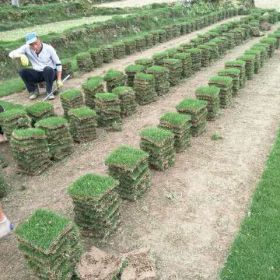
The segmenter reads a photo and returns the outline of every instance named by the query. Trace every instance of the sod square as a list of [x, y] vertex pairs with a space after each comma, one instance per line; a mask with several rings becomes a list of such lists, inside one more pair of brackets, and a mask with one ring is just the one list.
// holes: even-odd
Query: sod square
[[91, 56], [89, 52], [84, 52], [77, 54], [76, 57], [77, 64], [80, 70], [86, 72], [88, 72], [92, 70], [94, 65], [93, 64], [93, 60], [92, 62]]
[[123, 41], [125, 45], [125, 51], [126, 55], [130, 55], [135, 53], [136, 51], [136, 43], [135, 39], [128, 39]]
[[238, 60], [243, 60], [246, 64], [245, 65], [246, 73], [246, 77], [248, 80], [252, 80], [255, 70], [255, 56], [253, 55], [245, 55], [245, 54], [238, 58]]
[[114, 58], [114, 54], [113, 47], [112, 45], [107, 45], [102, 48], [103, 60], [104, 63], [108, 63], [112, 62]]
[[155, 90], [158, 96], [161, 96], [167, 94], [169, 91], [170, 86], [169, 79], [169, 70], [165, 67], [155, 65], [146, 69], [146, 71], [147, 74], [151, 74], [154, 76], [155, 80]]
[[139, 59], [135, 61], [136, 66], [137, 65], [141, 65], [144, 66], [145, 70], [150, 67], [153, 66], [154, 61], [152, 60], [154, 59], [145, 58], [141, 58], [143, 59]]
[[159, 52], [154, 54], [152, 57], [153, 61], [154, 59], [154, 64], [158, 66], [164, 66], [164, 59], [168, 59], [169, 57], [169, 55], [167, 51], [162, 51], [164, 52]]
[[127, 76], [127, 86], [132, 87], [134, 86], [134, 83], [135, 75], [140, 72], [144, 72], [145, 68], [145, 67], [141, 65], [136, 65], [136, 64], [134, 65], [130, 65], [125, 68], [125, 72]]
[[125, 57], [126, 54], [125, 49], [125, 44], [122, 42], [117, 42], [112, 44], [113, 48], [114, 58], [116, 59], [120, 59], [124, 57]]
[[111, 70], [108, 71], [104, 77], [104, 79], [106, 82], [107, 91], [110, 92], [116, 87], [120, 86], [124, 86], [126, 82], [126, 75], [121, 71], [111, 69]]
[[81, 91], [78, 89], [70, 89], [65, 91], [60, 95], [60, 97], [61, 103], [64, 111], [64, 115], [67, 117], [68, 116], [68, 112], [70, 109], [77, 108], [83, 106], [83, 97]]
[[240, 70], [235, 68], [227, 68], [218, 72], [218, 75], [221, 76], [231, 77], [233, 80], [233, 88], [232, 95], [235, 96], [236, 96], [240, 88]]
[[89, 52], [93, 63], [94, 68], [98, 68], [98, 67], [102, 66], [103, 62], [103, 52], [101, 48], [91, 48], [90, 50], [89, 48]]
[[229, 61], [225, 63], [225, 67], [226, 69], [231, 68], [229, 69], [233, 68], [238, 69], [240, 72], [240, 78], [239, 76], [240, 82], [240, 88], [244, 88], [246, 83], [246, 72], [245, 65], [246, 67], [246, 62], [241, 60], [236, 60], [234, 61]]
[[200, 49], [196, 48], [191, 48], [186, 50], [187, 53], [190, 53], [192, 60], [192, 68], [193, 72], [199, 71], [201, 68], [202, 54]]
[[26, 107], [26, 111], [32, 120], [33, 125], [38, 121], [44, 118], [50, 117], [55, 115], [54, 112], [54, 107], [51, 103], [44, 101], [40, 101]]
[[178, 59], [164, 59], [164, 67], [166, 67], [169, 71], [169, 80], [170, 86], [174, 86], [178, 84], [179, 84], [181, 77], [182, 77], [183, 67], [182, 61]]

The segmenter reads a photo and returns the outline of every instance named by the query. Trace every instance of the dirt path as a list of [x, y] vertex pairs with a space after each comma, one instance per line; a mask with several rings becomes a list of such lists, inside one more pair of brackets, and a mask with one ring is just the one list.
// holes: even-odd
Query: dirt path
[[110, 2], [97, 5], [100, 7], [116, 7], [120, 8], [129, 7], [138, 7], [155, 3], [165, 3], [180, 2], [177, 0], [140, 0], [142, 1], [136, 0], [121, 0], [123, 1]]
[[[222, 111], [222, 115], [217, 121], [209, 123], [207, 133], [200, 137], [192, 140], [192, 146], [187, 152], [176, 155], [176, 166], [165, 172], [153, 172], [153, 182], [151, 191], [142, 199], [135, 203], [124, 203], [122, 210], [122, 227], [103, 247], [111, 251], [122, 251], [139, 246], [150, 246], [156, 258], [161, 279], [216, 279], [218, 271], [224, 262], [227, 252], [247, 208], [252, 193], [263, 168], [266, 156], [270, 148], [279, 123], [280, 103], [279, 77], [280, 73], [280, 51], [263, 69], [255, 80], [248, 82], [247, 86], [235, 100], [233, 107]], [[51, 168], [44, 175], [36, 177], [28, 177], [14, 174], [14, 163], [7, 168], [13, 190], [3, 202], [5, 210], [16, 224], [38, 207], [46, 207], [68, 216], [72, 216], [72, 205], [65, 189], [78, 177], [88, 172], [105, 172], [104, 159], [111, 151], [121, 144], [139, 145], [138, 132], [147, 125], [156, 125], [160, 116], [165, 112], [172, 110], [182, 98], [194, 96], [194, 90], [199, 86], [207, 83], [208, 79], [223, 67], [225, 61], [236, 58], [259, 39], [254, 39], [228, 53], [223, 60], [200, 72], [171, 91], [169, 95], [147, 106], [139, 107], [137, 114], [125, 120], [122, 132], [112, 133], [102, 132], [97, 141], [83, 145], [77, 145], [74, 154]], [[16, 247], [14, 235], [0, 241], [1, 255], [0, 268], [2, 280], [10, 280], [33, 279], [24, 265], [24, 261]], [[224, 139], [216, 142], [209, 138], [217, 131]], [[7, 150], [5, 146], [1, 146], [0, 151]]]
[[[235, 17], [232, 19], [228, 19], [215, 24], [210, 26], [191, 33], [177, 38], [156, 46], [152, 48], [146, 50], [142, 52], [138, 52], [133, 55], [127, 56], [120, 60], [115, 60], [111, 63], [105, 64], [101, 67], [91, 72], [89, 72], [78, 77], [68, 80], [64, 88], [65, 89], [77, 87], [81, 87], [81, 84], [89, 77], [99, 75], [103, 76], [106, 72], [110, 69], [124, 70], [128, 65], [133, 64], [136, 59], [143, 58], [148, 58], [152, 56], [156, 52], [162, 51], [173, 47], [189, 41], [197, 36], [197, 34], [206, 32], [214, 27], [226, 22], [234, 20], [237, 20], [241, 17]], [[10, 101], [15, 103], [24, 104], [31, 104], [35, 101], [30, 101], [27, 97], [27, 92], [22, 92], [1, 98], [3, 100]], [[59, 98], [56, 98], [53, 102], [55, 109], [58, 114], [63, 114]], [[44, 96], [40, 97], [43, 98]]]

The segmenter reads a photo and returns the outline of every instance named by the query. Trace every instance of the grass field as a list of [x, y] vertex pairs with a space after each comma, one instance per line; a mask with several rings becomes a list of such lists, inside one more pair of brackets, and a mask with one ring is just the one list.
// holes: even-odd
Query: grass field
[[278, 131], [278, 136], [267, 161], [265, 170], [255, 192], [249, 212], [242, 224], [241, 229], [234, 242], [224, 268], [221, 273], [221, 279], [227, 280], [232, 279], [246, 280], [251, 279], [265, 279], [274, 280], [279, 279], [279, 263], [280, 259], [279, 255], [280, 245], [279, 235], [280, 227], [280, 190], [279, 186], [280, 182], [280, 131]]

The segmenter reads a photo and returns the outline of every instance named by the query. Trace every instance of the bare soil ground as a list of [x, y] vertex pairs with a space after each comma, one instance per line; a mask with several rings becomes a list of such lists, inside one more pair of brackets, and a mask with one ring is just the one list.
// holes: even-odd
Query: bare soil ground
[[[160, 279], [216, 279], [225, 259], [230, 245], [248, 208], [251, 196], [264, 166], [265, 160], [275, 136], [280, 117], [280, 93], [279, 86], [280, 64], [280, 51], [269, 61], [254, 80], [248, 82], [246, 87], [234, 101], [232, 108], [222, 111], [219, 119], [208, 124], [207, 132], [203, 136], [192, 139], [192, 146], [187, 151], [176, 156], [176, 163], [174, 167], [165, 172], [153, 172], [152, 187], [149, 193], [142, 199], [134, 203], [123, 202], [122, 210], [122, 226], [105, 244], [99, 244], [105, 251], [118, 253], [141, 247], [150, 247], [156, 261]], [[185, 97], [193, 97], [195, 89], [199, 86], [207, 84], [209, 78], [224, 66], [224, 62], [236, 58], [260, 38], [256, 38], [231, 51], [222, 59], [171, 90], [170, 94], [152, 104], [138, 108], [137, 113], [124, 121], [123, 132], [105, 133], [102, 129], [97, 140], [87, 144], [76, 145], [75, 151], [71, 156], [56, 164], [41, 176], [29, 177], [15, 173], [15, 165], [10, 156], [7, 145], [0, 146], [0, 151], [8, 155], [10, 165], [6, 170], [12, 191], [3, 202], [3, 207], [13, 222], [17, 224], [39, 207], [49, 208], [72, 218], [72, 204], [65, 190], [74, 180], [88, 172], [98, 172], [105, 173], [104, 159], [110, 152], [121, 144], [128, 144], [139, 147], [139, 130], [149, 125], [157, 125], [160, 116], [166, 112], [175, 110], [175, 105]], [[21, 280], [34, 279], [30, 274], [20, 253], [16, 247], [14, 234], [0, 241], [1, 255], [0, 267], [1, 280]], [[224, 139], [217, 141], [210, 140], [213, 133], [219, 133]], [[9, 99], [16, 101], [18, 96], [20, 102], [26, 99], [21, 95], [13, 95]], [[87, 248], [94, 243], [90, 239], [84, 240]], [[114, 62], [111, 67], [121, 65], [124, 60]], [[134, 60], [130, 56], [126, 62]], [[78, 81], [72, 80], [73, 85]], [[60, 107], [58, 101], [55, 106]]]

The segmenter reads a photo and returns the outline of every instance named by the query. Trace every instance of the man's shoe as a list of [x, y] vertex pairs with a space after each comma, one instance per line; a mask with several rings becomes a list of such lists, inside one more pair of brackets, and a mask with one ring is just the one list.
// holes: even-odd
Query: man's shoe
[[49, 93], [51, 94], [47, 94], [47, 98], [48, 100], [52, 100], [56, 98], [55, 97], [53, 93]]
[[9, 234], [14, 228], [13, 224], [11, 224], [11, 223], [7, 218], [6, 216], [4, 219], [5, 220], [0, 221], [0, 238], [1, 238]]
[[32, 100], [36, 99], [38, 97], [39, 93], [37, 92], [31, 92], [29, 96], [29, 99]]

